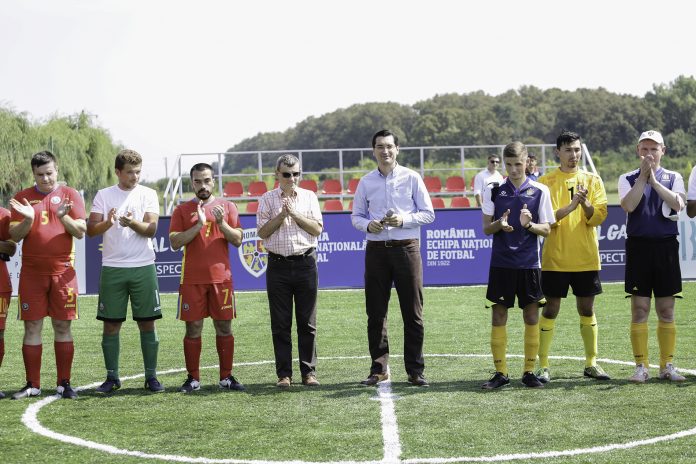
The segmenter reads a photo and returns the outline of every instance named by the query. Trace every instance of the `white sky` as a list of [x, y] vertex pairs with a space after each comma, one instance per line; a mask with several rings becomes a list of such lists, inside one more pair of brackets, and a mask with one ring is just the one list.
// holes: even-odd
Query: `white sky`
[[47, 0], [1, 0], [0, 5], [0, 102], [40, 120], [52, 114], [71, 114], [84, 110], [97, 116], [98, 124], [109, 130], [115, 140], [139, 151], [145, 158], [143, 173], [149, 181], [165, 176], [164, 157], [168, 158], [170, 169], [178, 153], [219, 152], [259, 132], [284, 130], [305, 119], [358, 103], [388, 101], [410, 104], [444, 93], [482, 90], [493, 95], [525, 85], [567, 89], [603, 87], [615, 92], [643, 95], [655, 84], [672, 82], [679, 75], [696, 75], [693, 21], [696, 9], [692, 2], [675, 1], [547, 0], [448, 1], [284, 0], [263, 1]]

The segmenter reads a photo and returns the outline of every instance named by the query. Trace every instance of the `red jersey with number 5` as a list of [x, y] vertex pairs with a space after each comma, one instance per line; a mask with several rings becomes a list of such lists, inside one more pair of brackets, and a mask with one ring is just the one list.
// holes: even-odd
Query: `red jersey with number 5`
[[[9, 230], [10, 218], [10, 213], [7, 209], [0, 207], [0, 241], [5, 241], [10, 240]], [[12, 286], [5, 260], [0, 260], [0, 293], [12, 292]]]
[[[218, 205], [222, 205], [225, 211], [224, 216], [226, 222], [232, 228], [240, 228], [239, 213], [234, 203], [220, 199], [215, 199], [203, 206], [206, 217], [206, 224], [192, 241], [184, 246], [181, 275], [181, 283], [188, 284], [205, 284], [227, 282], [232, 282], [228, 243], [218, 225], [212, 212], [213, 208]], [[178, 206], [172, 214], [170, 225], [170, 235], [174, 232], [182, 232], [191, 228], [198, 222], [197, 206], [200, 200], [196, 198]]]
[[[22, 272], [29, 272], [41, 275], [58, 275], [73, 267], [74, 257], [73, 237], [68, 233], [57, 215], [57, 211], [65, 199], [71, 200], [73, 204], [69, 214], [71, 218], [84, 220], [86, 215], [83, 199], [75, 189], [65, 186], [60, 186], [53, 191], [47, 194], [42, 193], [35, 187], [25, 189], [16, 194], [14, 198], [23, 204], [23, 199], [27, 199], [35, 213], [33, 224], [29, 232], [23, 240], [22, 249]], [[11, 223], [18, 223], [23, 221], [24, 217], [16, 211], [12, 209]]]

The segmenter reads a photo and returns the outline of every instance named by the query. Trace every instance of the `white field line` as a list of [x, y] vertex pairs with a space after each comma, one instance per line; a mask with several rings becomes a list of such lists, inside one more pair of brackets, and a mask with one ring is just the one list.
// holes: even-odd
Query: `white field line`
[[[472, 456], [440, 458], [417, 458], [400, 460], [401, 448], [394, 405], [394, 396], [391, 389], [391, 380], [378, 385], [378, 397], [381, 407], [381, 416], [384, 447], [384, 458], [379, 461], [333, 461], [321, 463], [296, 460], [277, 461], [265, 460], [217, 459], [161, 454], [154, 454], [117, 448], [113, 446], [59, 433], [44, 427], [38, 419], [38, 413], [45, 406], [59, 399], [57, 395], [50, 396], [29, 405], [22, 416], [22, 422], [30, 431], [54, 440], [111, 454], [175, 462], [211, 464], [398, 464], [445, 464], [459, 462], [499, 462], [573, 456], [600, 453], [616, 450], [622, 450], [669, 441], [689, 436], [696, 435], [696, 427], [671, 434], [624, 443], [610, 444], [595, 447], [543, 452], [485, 456]], [[425, 357], [470, 358], [489, 358], [490, 354], [430, 354]], [[635, 363], [602, 358], [597, 360], [605, 363], [631, 366]], [[324, 360], [364, 359], [368, 356], [320, 357]], [[247, 366], [271, 364], [275, 361], [260, 361], [256, 362], [237, 363], [236, 366]], [[553, 359], [563, 359], [583, 361], [585, 357], [565, 356], [549, 356]], [[100, 383], [96, 382], [91, 384], [75, 388], [79, 391], [98, 387]], [[185, 369], [170, 369], [159, 373], [163, 375], [185, 372]], [[121, 378], [125, 381], [144, 377], [144, 373]], [[696, 375], [696, 369], [677, 369], [681, 372]], [[524, 356], [511, 354], [507, 356], [519, 358]], [[209, 365], [203, 369], [218, 367]], [[402, 355], [390, 355], [395, 358]], [[660, 366], [649, 365], [656, 368]]]

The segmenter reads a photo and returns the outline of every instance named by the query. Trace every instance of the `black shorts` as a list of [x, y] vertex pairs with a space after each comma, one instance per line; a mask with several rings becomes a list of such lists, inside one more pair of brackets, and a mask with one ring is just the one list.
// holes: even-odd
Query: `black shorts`
[[569, 287], [572, 287], [573, 293], [576, 297], [587, 297], [597, 295], [602, 293], [602, 286], [599, 277], [599, 271], [567, 272], [556, 271], [542, 271], [542, 287], [545, 297], [563, 298], [567, 297]]
[[532, 303], [538, 302], [543, 299], [543, 295], [541, 287], [541, 273], [540, 269], [514, 269], [491, 267], [489, 273], [489, 277], [486, 298], [493, 303], [502, 305], [509, 309], [514, 306], [515, 301], [515, 297], [517, 297], [519, 308], [523, 308]]
[[673, 296], [681, 298], [682, 286], [679, 255], [679, 243], [675, 236], [666, 239], [654, 240], [632, 237], [628, 237], [626, 244], [625, 288], [626, 294], [645, 297], [666, 297]]

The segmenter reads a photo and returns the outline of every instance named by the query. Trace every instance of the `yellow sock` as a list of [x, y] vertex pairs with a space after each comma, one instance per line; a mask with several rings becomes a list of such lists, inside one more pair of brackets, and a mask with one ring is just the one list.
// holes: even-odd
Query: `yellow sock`
[[596, 318], [594, 314], [590, 317], [580, 316], [580, 330], [584, 345], [586, 360], [585, 367], [589, 367], [596, 364], [597, 352], [598, 351], [597, 346], [598, 331]]
[[648, 365], [648, 322], [643, 323], [631, 323], [630, 335], [633, 353], [636, 364], [642, 364], [647, 367]]
[[660, 353], [660, 368], [664, 369], [667, 363], [672, 363], [676, 344], [676, 328], [674, 322], [664, 322], [658, 320], [657, 331], [657, 336]]
[[524, 337], [524, 352], [525, 356], [524, 367], [524, 372], [534, 371], [537, 355], [539, 351], [539, 340], [540, 338], [539, 323], [532, 325], [525, 324]]
[[539, 364], [541, 368], [549, 368], [549, 363], [548, 358], [551, 345], [555, 331], [555, 319], [550, 319], [546, 318], [542, 315], [539, 320], [539, 326], [540, 330], [539, 339]]
[[506, 360], [507, 334], [506, 326], [492, 326], [491, 335], [491, 348], [496, 372], [500, 372], [506, 376], [508, 375], [508, 370]]

